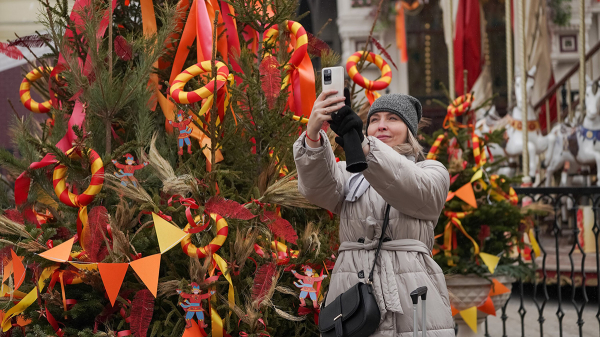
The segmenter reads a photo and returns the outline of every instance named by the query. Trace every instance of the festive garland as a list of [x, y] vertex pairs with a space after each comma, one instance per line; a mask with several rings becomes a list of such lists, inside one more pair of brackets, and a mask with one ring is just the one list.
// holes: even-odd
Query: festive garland
[[357, 68], [357, 64], [366, 51], [358, 51], [349, 57], [346, 64], [346, 69], [348, 74], [353, 81], [360, 86], [366, 89], [365, 93], [371, 105], [381, 95], [375, 91], [387, 88], [391, 82], [392, 77], [392, 73], [391, 69], [385, 60], [380, 56], [369, 51], [365, 60], [368, 62], [373, 63], [381, 70], [381, 77], [377, 80], [372, 81], [365, 78], [360, 74]]

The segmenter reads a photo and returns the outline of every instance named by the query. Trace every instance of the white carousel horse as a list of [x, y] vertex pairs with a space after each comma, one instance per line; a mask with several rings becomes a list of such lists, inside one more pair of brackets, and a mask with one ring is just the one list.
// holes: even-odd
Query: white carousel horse
[[[505, 126], [505, 119], [499, 116], [495, 106], [492, 105], [488, 111], [484, 113], [480, 113], [483, 109], [478, 110], [477, 113], [476, 129], [475, 131], [478, 136], [483, 137], [483, 134], [492, 132], [497, 129]], [[485, 146], [485, 151], [488, 151], [495, 160], [500, 159], [507, 156], [501, 143], [494, 143]], [[496, 173], [510, 177], [514, 176], [514, 170], [508, 166], [499, 166]]]
[[565, 162], [570, 162], [571, 169], [586, 165], [595, 165], [600, 168], [600, 125], [600, 116], [599, 112], [600, 98], [600, 89], [595, 94], [593, 91], [593, 83], [588, 77], [586, 87], [585, 98], [586, 114], [582, 124], [575, 127], [570, 126], [564, 123], [554, 127], [548, 137], [549, 148], [546, 154], [546, 186], [550, 185], [550, 179], [555, 171], [562, 169]]
[[[547, 149], [548, 145], [547, 139], [542, 134], [536, 113], [531, 102], [531, 96], [534, 83], [533, 75], [537, 72], [535, 65], [528, 73], [527, 79], [525, 84], [528, 98], [527, 105], [527, 120], [525, 124], [528, 130], [528, 140], [527, 147], [529, 155], [529, 172], [523, 172], [524, 175], [535, 176], [538, 163], [538, 155], [543, 153]], [[508, 139], [504, 150], [512, 163], [523, 153], [523, 136], [522, 131], [523, 127], [522, 114], [523, 101], [521, 91], [522, 79], [518, 75], [515, 80], [515, 93], [517, 106], [512, 110], [512, 120], [506, 128], [506, 135]]]

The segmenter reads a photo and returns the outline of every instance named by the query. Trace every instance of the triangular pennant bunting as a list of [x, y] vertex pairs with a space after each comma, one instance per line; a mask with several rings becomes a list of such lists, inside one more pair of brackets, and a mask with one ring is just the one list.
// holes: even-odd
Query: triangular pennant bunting
[[130, 265], [146, 286], [155, 297], [157, 296], [157, 290], [161, 258], [161, 254], [156, 254], [143, 258], [130, 262]]
[[14, 279], [14, 290], [17, 290], [23, 282], [25, 278], [26, 271], [20, 257], [16, 255], [16, 254], [11, 248], [11, 253], [13, 265]]
[[460, 314], [462, 318], [465, 322], [473, 331], [473, 332], [477, 333], [477, 307], [473, 306], [473, 307], [460, 311]]
[[163, 219], [163, 218], [154, 213], [152, 213], [157, 236], [161, 253], [164, 253], [176, 245], [187, 235], [184, 231]]
[[509, 293], [510, 291], [507, 287], [496, 279], [493, 279], [493, 284], [491, 288], [489, 296], [493, 296], [500, 295], [505, 293]]
[[477, 205], [472, 185], [471, 183], [467, 183], [460, 188], [455, 192], [455, 196], [466, 202], [466, 203], [475, 208], [477, 208]]
[[451, 306], [452, 316], [454, 316], [459, 313], [459, 310], [457, 309], [452, 305]]
[[448, 193], [447, 197], [446, 202], [450, 201], [455, 195], [455, 193], [453, 192], [448, 192]]
[[129, 266], [129, 263], [98, 263], [98, 268], [110, 301], [113, 306], [117, 297], [122, 283], [125, 275]]
[[3, 278], [2, 282], [4, 283], [9, 277], [11, 275], [13, 271], [13, 267], [12, 260], [4, 264]]
[[482, 260], [484, 263], [488, 268], [493, 275], [499, 262], [500, 258], [500, 257], [493, 255], [481, 252], [479, 255]]
[[193, 319], [191, 320], [192, 326], [190, 327], [185, 329], [183, 334], [182, 337], [203, 337], [203, 334], [201, 334], [201, 330], [196, 322], [197, 321]]
[[481, 169], [477, 171], [472, 177], [470, 181], [472, 183], [476, 181], [477, 180], [481, 179], [483, 174], [482, 169]]
[[74, 238], [71, 239], [59, 245], [38, 255], [52, 261], [60, 262], [64, 262], [68, 261], [74, 241]]
[[478, 310], [482, 312], [486, 313], [490, 315], [496, 316], [496, 310], [494, 306], [493, 302], [490, 296], [489, 295], [485, 302], [481, 305], [477, 307]]

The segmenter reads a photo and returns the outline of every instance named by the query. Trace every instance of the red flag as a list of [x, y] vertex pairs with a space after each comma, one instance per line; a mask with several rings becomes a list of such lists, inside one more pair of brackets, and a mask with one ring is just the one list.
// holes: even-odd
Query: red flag
[[[556, 93], [550, 97], [549, 101], [550, 119], [552, 125], [558, 121], [557, 114], [557, 108]], [[544, 101], [540, 108], [540, 113], [538, 118], [542, 132], [548, 134], [551, 130], [547, 129], [546, 109], [546, 105]], [[548, 86], [549, 90], [555, 83], [554, 77], [552, 73]]]
[[479, 0], [460, 0], [457, 13], [455, 25], [454, 50], [455, 88], [458, 95], [463, 95], [464, 88], [463, 71], [468, 69], [467, 86], [467, 90], [470, 91], [481, 72], [483, 64], [481, 38], [480, 13]]

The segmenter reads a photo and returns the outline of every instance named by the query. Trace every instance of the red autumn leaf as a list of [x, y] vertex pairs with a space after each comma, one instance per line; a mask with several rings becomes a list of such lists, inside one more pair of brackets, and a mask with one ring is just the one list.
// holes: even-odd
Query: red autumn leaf
[[24, 221], [25, 221], [24, 217], [18, 210], [14, 209], [9, 209], [4, 212], [4, 216], [14, 222], [24, 225]]
[[101, 206], [95, 206], [90, 212], [88, 216], [88, 228], [87, 235], [81, 239], [85, 244], [86, 248], [86, 252], [92, 263], [93, 262], [100, 262], [105, 258], [107, 251], [104, 240], [105, 234], [109, 225], [109, 220], [108, 213], [105, 207]]
[[9, 42], [9, 46], [17, 46], [33, 48], [38, 48], [43, 46], [46, 42], [50, 41], [50, 34], [39, 35], [35, 34], [34, 35], [30, 35], [18, 38]]
[[320, 57], [324, 54], [323, 53], [331, 49], [329, 45], [327, 43], [320, 39], [316, 37], [312, 34], [307, 32], [308, 42], [307, 48], [307, 52], [311, 55], [312, 55]]
[[297, 234], [290, 223], [286, 220], [277, 215], [275, 212], [269, 211], [265, 211], [261, 218], [261, 222], [267, 222], [267, 225], [272, 233], [277, 237], [281, 237], [286, 241], [295, 244], [298, 238]]
[[21, 51], [15, 46], [11, 46], [7, 43], [3, 42], [0, 42], [0, 53], [4, 54], [10, 58], [18, 60], [23, 59], [24, 57]]
[[381, 54], [389, 61], [390, 61], [393, 66], [398, 70], [398, 69], [392, 58], [384, 47], [380, 44], [378, 40], [373, 37], [372, 38], [372, 42], [376, 47]]
[[260, 304], [264, 298], [264, 297], [271, 286], [273, 282], [273, 277], [276, 271], [276, 266], [274, 263], [270, 263], [261, 266], [256, 273], [253, 286], [252, 293], [252, 300], [258, 300], [258, 304]]
[[132, 333], [135, 337], [143, 337], [147, 335], [147, 331], [152, 320], [154, 308], [154, 297], [148, 289], [144, 289], [137, 292], [133, 300], [132, 305], [130, 318], [131, 318], [130, 326]]
[[279, 68], [279, 64], [274, 56], [269, 56], [264, 59], [261, 64], [259, 68], [260, 73], [263, 78], [261, 84], [266, 97], [269, 108], [272, 108], [278, 95], [280, 94], [281, 90], [281, 77]]
[[120, 59], [124, 61], [128, 61], [131, 60], [132, 56], [132, 49], [130, 45], [124, 37], [120, 35], [119, 34], [116, 38], [115, 36], [114, 44], [115, 52]]
[[251, 212], [240, 204], [232, 200], [227, 200], [220, 196], [216, 196], [211, 198], [206, 202], [205, 207], [205, 212], [218, 214], [226, 218], [236, 219], [243, 220], [247, 220], [251, 219], [255, 217]]

